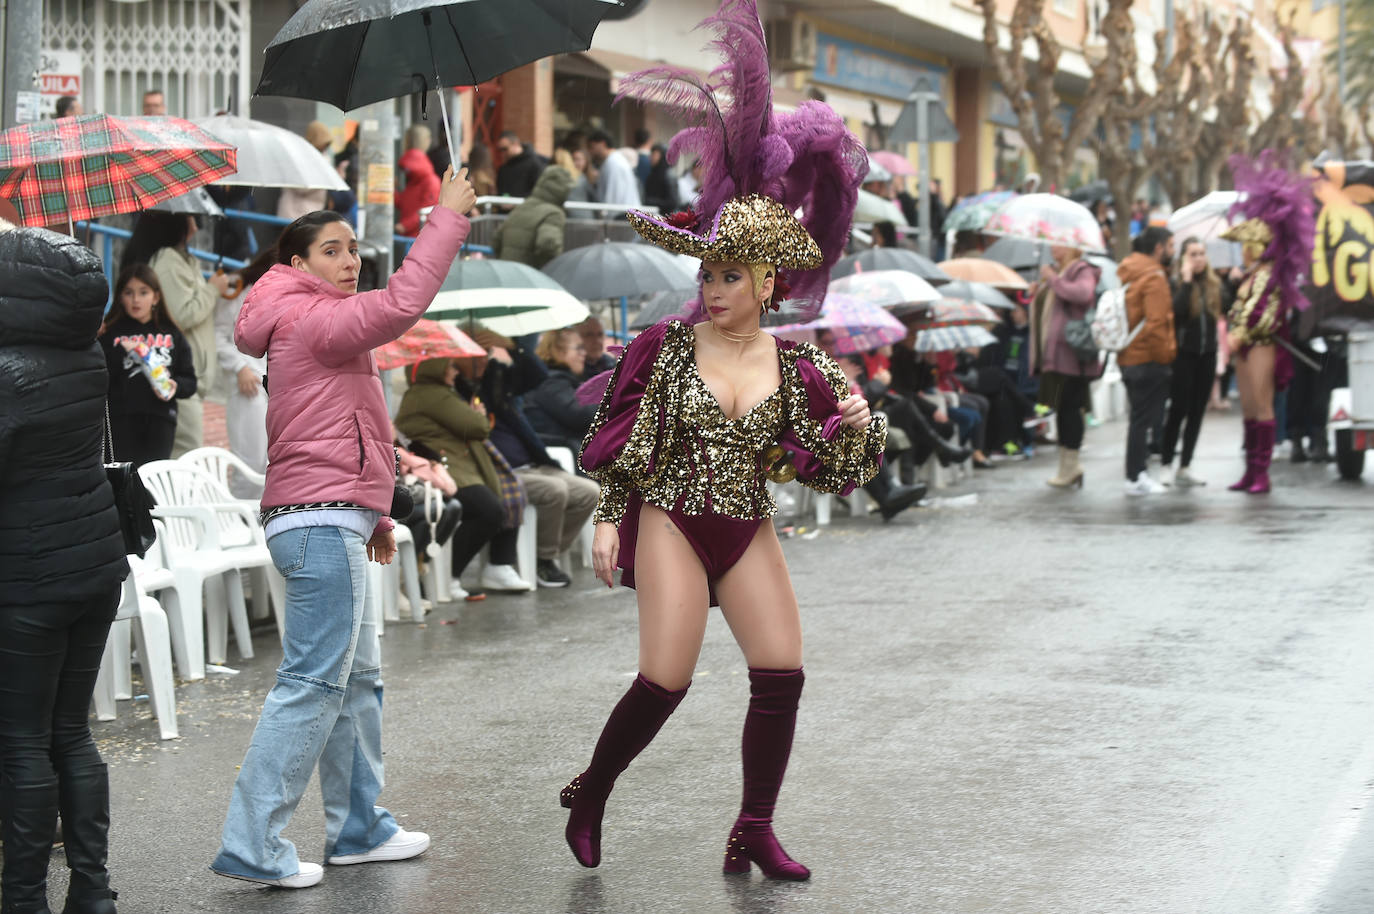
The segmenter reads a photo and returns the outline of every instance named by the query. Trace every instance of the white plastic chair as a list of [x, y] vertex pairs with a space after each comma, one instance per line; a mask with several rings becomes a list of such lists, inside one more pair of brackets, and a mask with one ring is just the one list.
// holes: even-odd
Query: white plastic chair
[[[590, 517], [579, 534], [576, 554], [583, 567], [588, 569], [592, 568], [592, 548], [595, 524]], [[569, 447], [546, 447], [546, 451], [566, 473], [575, 474], [576, 467], [574, 454]], [[570, 548], [565, 556], [565, 567], [571, 572], [571, 557], [575, 551]]]
[[397, 522], [394, 532], [397, 549], [396, 559], [389, 565], [383, 566], [382, 603], [384, 621], [400, 621], [398, 596], [403, 582], [410, 607], [411, 622], [424, 622], [425, 613], [424, 604], [418, 573], [417, 556], [413, 534], [408, 526]]
[[[202, 447], [188, 452], [177, 459], [199, 469], [216, 480], [234, 503], [242, 504], [257, 516], [260, 506], [259, 498], [241, 498], [234, 496], [230, 478], [231, 471], [239, 478], [261, 490], [265, 483], [265, 476], [255, 471], [231, 451], [216, 447]], [[251, 578], [253, 602], [253, 618], [266, 618], [274, 608], [279, 634], [284, 636], [285, 581], [270, 561], [266, 566], [253, 569]]]
[[[121, 591], [121, 600], [101, 662], [93, 696], [98, 720], [107, 721], [116, 719], [116, 682], [122, 669], [125, 680], [129, 679], [129, 631], [131, 627], [152, 709], [157, 718], [162, 740], [179, 738], [177, 722], [168, 617], [156, 600], [144, 593], [137, 580], [137, 573], [142, 563], [134, 556], [129, 556], [134, 571], [125, 581]], [[116, 632], [124, 633], [121, 639]]]
[[[152, 461], [139, 468], [140, 476], [158, 504], [152, 514], [164, 522], [167, 564], [175, 576], [182, 611], [170, 620], [177, 666], [192, 680], [205, 677], [206, 631], [201, 608], [208, 617], [208, 655], [212, 663], [221, 664], [226, 660], [227, 622], [232, 621], [239, 653], [244, 659], [254, 657], [240, 571], [272, 564], [255, 512], [230, 497], [215, 480], [186, 462]], [[201, 604], [201, 588], [204, 583], [222, 581], [227, 591], [228, 605], [215, 598], [217, 588], [211, 587], [212, 599]]]

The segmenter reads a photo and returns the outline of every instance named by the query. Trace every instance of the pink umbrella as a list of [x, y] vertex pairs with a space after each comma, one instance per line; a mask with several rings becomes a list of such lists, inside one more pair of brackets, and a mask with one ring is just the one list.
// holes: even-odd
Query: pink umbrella
[[468, 358], [486, 355], [486, 350], [460, 329], [431, 320], [421, 319], [398, 339], [374, 350], [379, 370], [388, 370], [434, 358]]
[[789, 336], [827, 329], [835, 336], [835, 352], [842, 354], [866, 352], [902, 340], [906, 335], [906, 327], [887, 310], [857, 297], [829, 292], [825, 298], [820, 315], [812, 321], [765, 328], [770, 334], [777, 336]]
[[882, 150], [870, 153], [870, 158], [875, 161], [896, 177], [916, 176], [919, 172], [906, 158], [892, 151]]

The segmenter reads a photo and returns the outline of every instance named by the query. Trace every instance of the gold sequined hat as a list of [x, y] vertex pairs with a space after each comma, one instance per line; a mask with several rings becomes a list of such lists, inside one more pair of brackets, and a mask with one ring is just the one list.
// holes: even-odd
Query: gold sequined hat
[[1250, 218], [1226, 230], [1220, 237], [1225, 240], [1243, 243], [1258, 243], [1266, 246], [1273, 240], [1273, 231], [1267, 223], [1258, 218]]
[[647, 240], [672, 252], [715, 262], [766, 263], [793, 270], [810, 270], [822, 265], [823, 257], [820, 247], [797, 218], [779, 202], [760, 193], [730, 199], [717, 213], [706, 235], [697, 234], [675, 217], [668, 217], [669, 221], [636, 211], [628, 213], [629, 222]]

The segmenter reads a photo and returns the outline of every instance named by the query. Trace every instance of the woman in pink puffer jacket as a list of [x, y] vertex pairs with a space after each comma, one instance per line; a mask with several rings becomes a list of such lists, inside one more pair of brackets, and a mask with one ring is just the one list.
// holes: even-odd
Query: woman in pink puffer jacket
[[287, 226], [278, 242], [278, 263], [253, 287], [236, 321], [235, 342], [246, 355], [267, 356], [269, 462], [262, 506], [268, 547], [287, 584], [283, 659], [233, 790], [218, 855], [210, 868], [223, 875], [286, 888], [304, 888], [322, 880], [322, 866], [299, 859], [294, 844], [280, 836], [318, 764], [326, 817], [326, 862], [339, 865], [411, 858], [429, 848], [428, 835], [403, 831], [388, 811], [374, 804], [382, 786], [380, 653], [375, 625], [363, 618], [367, 559], [389, 564], [395, 552], [391, 506], [397, 467], [388, 414], [372, 350], [397, 338], [417, 322], [437, 293], [469, 230], [465, 213], [476, 199], [465, 172], [455, 177], [449, 169], [431, 218], [386, 289], [357, 294], [360, 263], [354, 231], [338, 213], [318, 211]]

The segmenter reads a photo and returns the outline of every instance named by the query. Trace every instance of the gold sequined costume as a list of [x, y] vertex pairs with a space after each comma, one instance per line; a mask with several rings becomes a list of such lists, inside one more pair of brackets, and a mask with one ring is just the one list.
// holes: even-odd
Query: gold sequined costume
[[1272, 267], [1266, 262], [1260, 262], [1256, 267], [1242, 282], [1228, 316], [1228, 325], [1237, 331], [1242, 351], [1256, 345], [1273, 345], [1285, 324], [1285, 311], [1279, 291], [1271, 287]]

